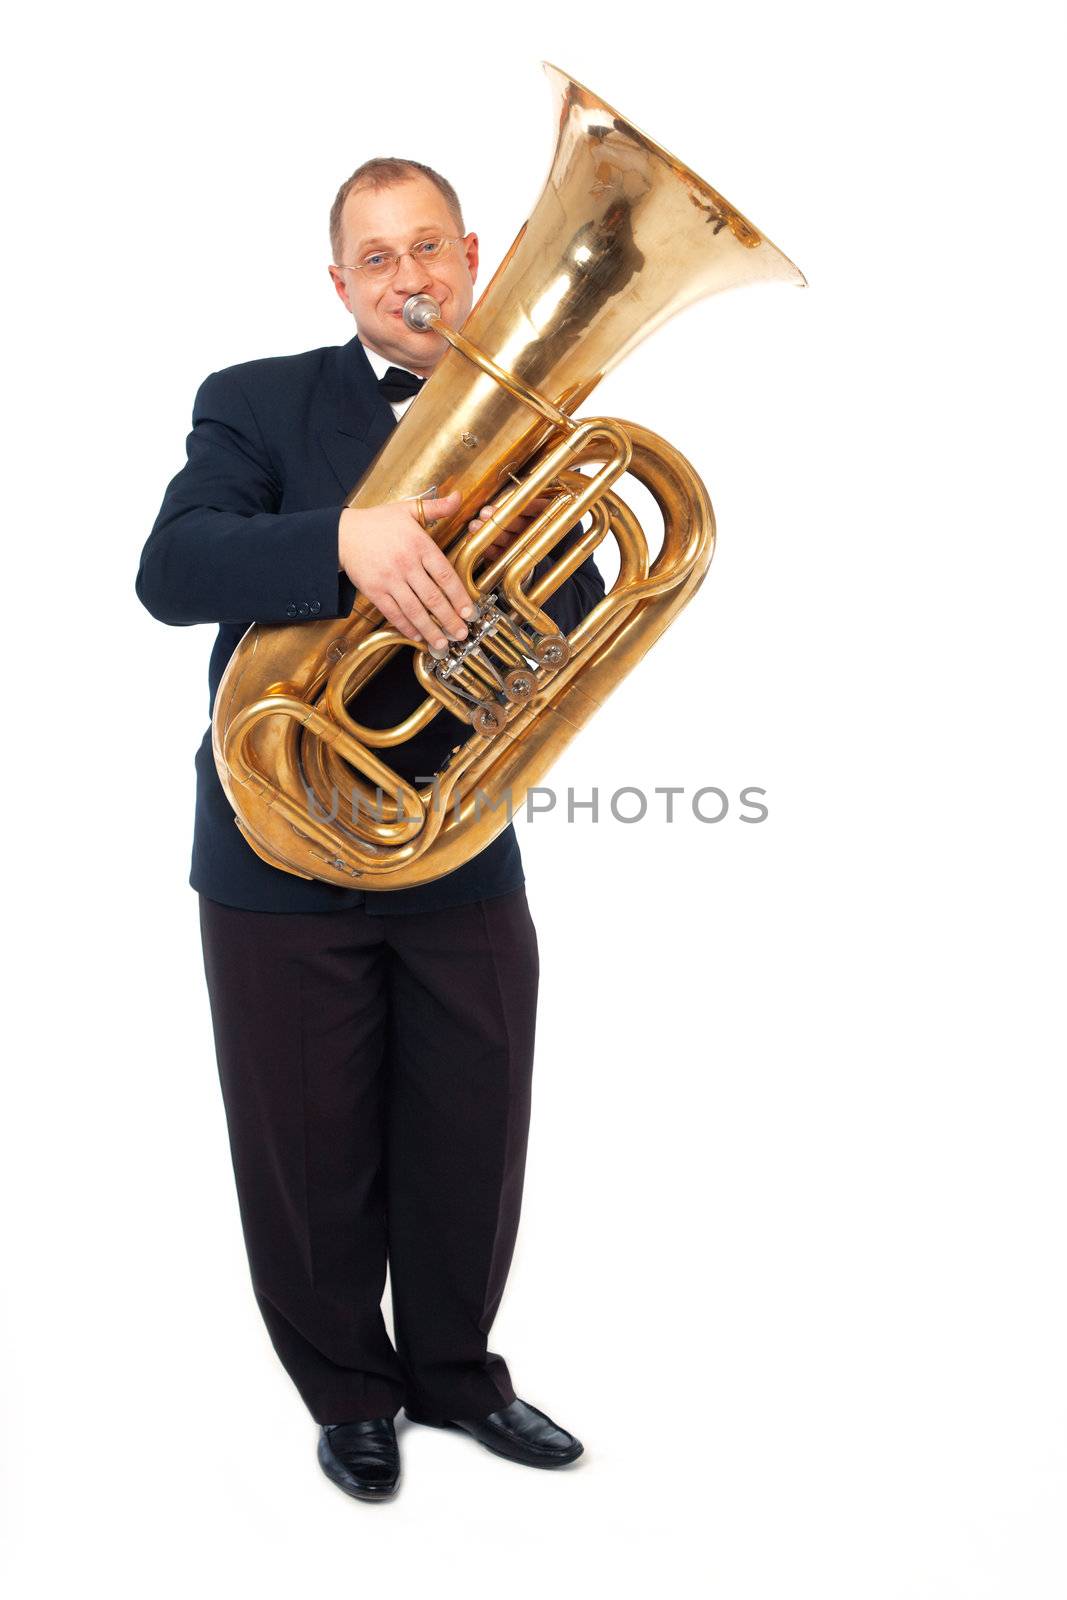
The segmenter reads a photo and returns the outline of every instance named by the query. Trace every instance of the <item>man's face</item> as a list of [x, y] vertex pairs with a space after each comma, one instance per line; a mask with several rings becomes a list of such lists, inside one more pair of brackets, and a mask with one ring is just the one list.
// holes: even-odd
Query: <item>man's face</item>
[[372, 280], [366, 270], [352, 270], [352, 266], [376, 250], [403, 251], [430, 237], [455, 238], [458, 229], [443, 196], [431, 181], [419, 175], [387, 188], [349, 193], [342, 212], [342, 268], [329, 267], [338, 295], [355, 319], [359, 338], [389, 360], [426, 376], [449, 347], [442, 334], [408, 329], [400, 312], [411, 294], [427, 293], [440, 305], [442, 318], [447, 326], [458, 329], [470, 313], [478, 262], [478, 236], [471, 232], [460, 242], [451, 244], [436, 260], [426, 261], [403, 254], [393, 277]]

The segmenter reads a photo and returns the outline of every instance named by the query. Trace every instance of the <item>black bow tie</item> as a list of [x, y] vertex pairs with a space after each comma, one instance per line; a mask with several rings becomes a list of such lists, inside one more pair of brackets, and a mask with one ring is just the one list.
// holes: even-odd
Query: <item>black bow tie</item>
[[391, 365], [378, 381], [380, 391], [386, 400], [391, 402], [405, 400], [419, 392], [425, 380], [406, 370]]

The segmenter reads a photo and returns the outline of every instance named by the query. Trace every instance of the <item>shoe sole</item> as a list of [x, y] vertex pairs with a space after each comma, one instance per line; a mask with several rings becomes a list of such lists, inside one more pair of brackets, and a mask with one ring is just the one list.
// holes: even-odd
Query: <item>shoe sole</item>
[[421, 1425], [467, 1433], [474, 1441], [491, 1453], [516, 1464], [527, 1465], [547, 1469], [553, 1469], [572, 1464], [584, 1453], [584, 1444], [575, 1454], [553, 1459], [542, 1459], [514, 1455], [470, 1434], [458, 1424], [447, 1420], [442, 1421], [427, 1419], [409, 1412], [404, 1407], [404, 1414], [411, 1421]]
[[386, 1488], [378, 1489], [370, 1488], [360, 1489], [341, 1480], [323, 1468], [326, 1477], [343, 1492], [351, 1497], [370, 1502], [382, 1502], [393, 1498], [397, 1493], [400, 1485], [398, 1480], [396, 1484]]

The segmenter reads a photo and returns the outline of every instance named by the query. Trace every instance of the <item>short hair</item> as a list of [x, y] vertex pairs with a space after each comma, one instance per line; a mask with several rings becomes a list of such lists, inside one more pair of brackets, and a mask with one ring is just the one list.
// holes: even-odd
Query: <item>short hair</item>
[[370, 159], [357, 168], [341, 186], [331, 207], [329, 224], [330, 240], [333, 261], [338, 264], [342, 246], [342, 213], [344, 205], [350, 193], [368, 188], [378, 190], [399, 184], [422, 175], [433, 183], [442, 195], [452, 214], [461, 235], [465, 234], [461, 206], [455, 189], [443, 176], [427, 165], [410, 159], [378, 157]]

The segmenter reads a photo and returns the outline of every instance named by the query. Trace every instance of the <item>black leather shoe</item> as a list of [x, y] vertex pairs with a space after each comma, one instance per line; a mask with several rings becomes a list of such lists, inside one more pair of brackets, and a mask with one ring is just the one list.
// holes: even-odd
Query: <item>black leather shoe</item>
[[457, 1419], [433, 1419], [404, 1408], [405, 1414], [411, 1421], [430, 1426], [458, 1428], [467, 1432], [493, 1453], [526, 1465], [553, 1468], [570, 1463], [583, 1453], [584, 1446], [576, 1437], [562, 1429], [541, 1411], [520, 1399], [516, 1399], [508, 1405], [476, 1421]]
[[382, 1500], [394, 1494], [398, 1486], [400, 1474], [400, 1459], [393, 1418], [380, 1418], [369, 1420], [321, 1426], [318, 1447], [318, 1461], [328, 1477], [349, 1495], [368, 1500]]

